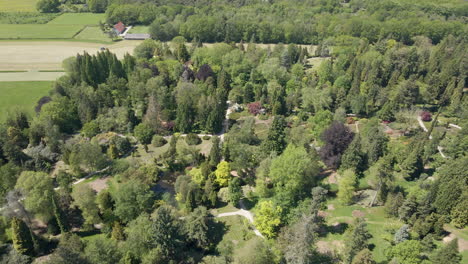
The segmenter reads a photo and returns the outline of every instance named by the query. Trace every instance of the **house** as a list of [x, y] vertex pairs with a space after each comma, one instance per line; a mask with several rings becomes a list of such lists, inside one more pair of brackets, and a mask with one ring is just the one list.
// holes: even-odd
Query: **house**
[[123, 33], [125, 30], [125, 26], [120, 20], [118, 23], [113, 26], [113, 29], [118, 35]]
[[125, 40], [143, 40], [148, 39], [150, 38], [150, 34], [138, 33], [132, 33], [134, 34], [127, 33], [124, 37]]

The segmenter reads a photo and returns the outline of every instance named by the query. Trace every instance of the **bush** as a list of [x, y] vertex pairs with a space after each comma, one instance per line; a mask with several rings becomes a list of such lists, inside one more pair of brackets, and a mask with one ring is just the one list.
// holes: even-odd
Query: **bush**
[[201, 139], [199, 138], [197, 134], [191, 133], [190, 133], [186, 136], [185, 140], [188, 145], [197, 145], [201, 143]]
[[163, 139], [165, 138], [159, 135], [154, 135], [152, 139], [152, 140], [151, 144], [155, 147], [159, 147], [164, 146], [167, 142], [167, 140]]
[[432, 120], [432, 116], [430, 112], [426, 111], [423, 111], [420, 116], [421, 116], [422, 121], [426, 122], [430, 122]]
[[249, 104], [248, 105], [248, 109], [251, 114], [256, 115], [260, 114], [261, 112], [262, 106], [260, 102], [254, 102]]
[[210, 140], [211, 138], [211, 136], [207, 135], [205, 135], [201, 138], [204, 140]]

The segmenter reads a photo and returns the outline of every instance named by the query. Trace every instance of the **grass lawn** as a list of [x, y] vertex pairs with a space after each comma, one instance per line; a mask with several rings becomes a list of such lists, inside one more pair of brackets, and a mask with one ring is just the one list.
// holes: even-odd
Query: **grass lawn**
[[59, 25], [37, 24], [2, 24], [0, 27], [0, 39], [66, 39], [74, 37], [83, 27], [82, 25]]
[[129, 33], [149, 33], [149, 26], [136, 26], [132, 27], [132, 28]]
[[8, 111], [15, 109], [19, 109], [23, 110], [32, 115], [34, 112], [34, 107], [39, 99], [43, 96], [47, 95], [49, 90], [52, 88], [52, 81], [33, 81], [31, 82], [0, 82], [0, 121], [2, 121], [6, 118]]
[[99, 27], [94, 27], [86, 26], [76, 37], [75, 35], [75, 39], [86, 40], [94, 40], [111, 42], [111, 39], [104, 33], [103, 33]]
[[221, 241], [218, 245], [218, 248], [227, 245], [231, 244], [235, 250], [243, 247], [247, 241], [255, 237], [253, 231], [248, 228], [249, 224], [246, 224], [247, 220], [245, 218], [235, 215], [237, 216], [231, 216], [216, 218], [220, 222], [224, 223], [226, 232], [224, 234]]
[[20, 11], [24, 12], [25, 11], [36, 11], [36, 4], [37, 0], [1, 0], [0, 3], [0, 12], [5, 12]]
[[98, 25], [99, 21], [103, 21], [105, 20], [105, 16], [104, 14], [82, 13], [65, 13], [50, 21], [48, 24], [73, 25]]

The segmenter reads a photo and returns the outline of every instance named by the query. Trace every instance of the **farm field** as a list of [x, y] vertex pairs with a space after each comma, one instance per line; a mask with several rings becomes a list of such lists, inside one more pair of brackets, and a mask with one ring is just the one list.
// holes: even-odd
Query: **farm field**
[[102, 32], [100, 28], [96, 26], [86, 26], [80, 33], [74, 37], [74, 39], [83, 40], [94, 40], [106, 42], [110, 42], [109, 38], [106, 34]]
[[19, 82], [0, 82], [0, 94], [3, 96], [0, 96], [0, 121], [4, 121], [6, 117], [8, 112], [12, 109], [19, 109], [23, 110], [32, 115], [34, 112], [34, 107], [37, 101], [42, 97], [48, 94], [48, 91], [51, 89], [53, 82], [49, 81], [36, 81], [26, 82], [23, 81]]
[[0, 27], [0, 39], [66, 39], [71, 38], [77, 34], [83, 27], [82, 25], [59, 25], [37, 24], [2, 24]]
[[19, 81], [17, 80], [26, 81], [53, 81], [66, 73], [62, 72], [56, 72], [48, 71], [50, 72], [30, 71], [26, 71], [22, 72], [0, 72], [0, 82], [9, 81]]
[[147, 26], [133, 26], [129, 32], [130, 33], [149, 33], [149, 27]]
[[50, 21], [48, 24], [53, 25], [59, 24], [62, 25], [98, 25], [100, 21], [104, 21], [105, 17], [105, 15], [103, 14], [85, 13], [65, 13]]
[[4, 12], [21, 11], [21, 12], [28, 11], [36, 11], [36, 4], [37, 0], [1, 0], [0, 3], [0, 12]]
[[74, 56], [78, 53], [85, 51], [91, 54], [98, 52], [100, 47], [105, 47], [122, 59], [125, 53], [132, 53], [134, 48], [142, 41], [127, 41], [123, 40], [109, 45], [94, 43], [81, 42], [63, 41], [0, 41], [0, 71], [5, 70], [53, 70], [62, 69], [62, 61], [69, 57]]

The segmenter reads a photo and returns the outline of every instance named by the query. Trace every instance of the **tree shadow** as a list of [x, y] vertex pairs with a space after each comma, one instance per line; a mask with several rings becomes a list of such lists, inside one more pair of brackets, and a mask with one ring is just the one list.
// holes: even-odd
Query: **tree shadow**
[[344, 233], [349, 226], [349, 224], [347, 223], [339, 223], [336, 225], [325, 225], [322, 232], [321, 231], [321, 236], [327, 236], [325, 235], [329, 233], [332, 234], [344, 234]]
[[216, 247], [222, 240], [224, 236], [229, 230], [229, 229], [225, 223], [220, 221], [212, 221], [211, 225], [210, 223], [209, 235], [212, 240], [212, 246], [208, 253], [217, 253], [216, 251]]

